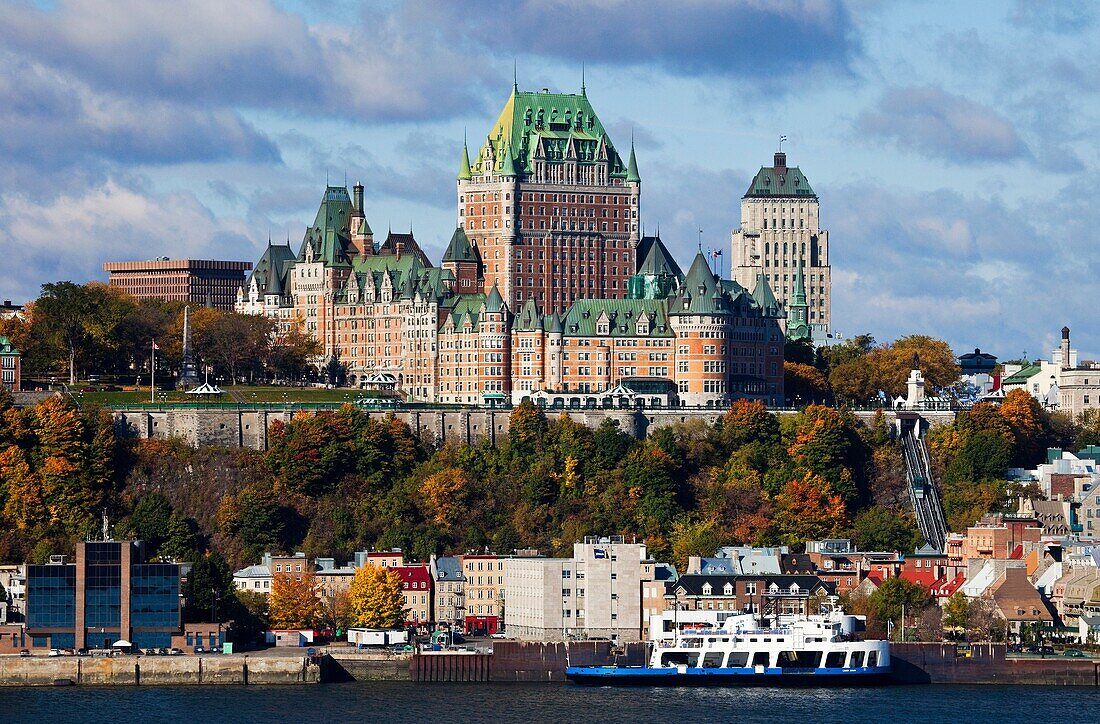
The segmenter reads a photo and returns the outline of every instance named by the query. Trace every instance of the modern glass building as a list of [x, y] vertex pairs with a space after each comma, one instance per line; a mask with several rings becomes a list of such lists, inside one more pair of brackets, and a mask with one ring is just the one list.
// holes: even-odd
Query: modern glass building
[[27, 566], [26, 598], [27, 630], [33, 647], [76, 648], [111, 648], [118, 640], [125, 640], [140, 648], [171, 646], [172, 636], [182, 634], [180, 587], [181, 570], [179, 564], [145, 563], [144, 547], [141, 541], [90, 541], [76, 544], [75, 563], [66, 563], [61, 556], [49, 564]]

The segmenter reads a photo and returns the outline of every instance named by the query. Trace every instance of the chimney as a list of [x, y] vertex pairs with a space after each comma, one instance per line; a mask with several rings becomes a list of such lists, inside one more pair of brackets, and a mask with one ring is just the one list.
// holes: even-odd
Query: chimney
[[1070, 331], [1068, 326], [1064, 326], [1061, 331], [1062, 335], [1061, 346], [1061, 369], [1070, 369]]
[[776, 152], [774, 155], [774, 170], [777, 175], [785, 175], [787, 170], [786, 154], [782, 152]]
[[360, 214], [362, 214], [364, 210], [363, 200], [364, 192], [364, 188], [360, 182], [357, 182], [353, 188], [353, 209]]

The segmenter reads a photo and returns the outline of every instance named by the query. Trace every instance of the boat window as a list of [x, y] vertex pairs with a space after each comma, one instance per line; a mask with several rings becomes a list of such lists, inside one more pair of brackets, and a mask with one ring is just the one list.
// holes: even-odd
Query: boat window
[[777, 658], [777, 666], [781, 668], [814, 669], [818, 668], [823, 653], [819, 651], [798, 651], [788, 650], [786, 651], [780, 651]]
[[869, 651], [867, 657], [867, 667], [874, 667], [878, 665], [878, 651]]
[[839, 651], [829, 652], [826, 658], [826, 668], [844, 668], [845, 652]]
[[754, 637], [752, 637], [748, 639], [751, 642], [758, 642], [758, 638]]
[[731, 652], [727, 662], [727, 667], [732, 668], [744, 668], [748, 662], [748, 652]]
[[727, 637], [724, 637], [719, 640], [723, 643], [727, 643], [731, 640]]
[[864, 651], [852, 651], [849, 667], [852, 668], [861, 668], [863, 665], [864, 655]]
[[752, 663], [753, 666], [761, 666], [768, 667], [769, 663], [769, 652], [759, 651], [754, 653]]
[[689, 663], [689, 659], [694, 658], [694, 655], [686, 652], [670, 652], [662, 655], [661, 660], [661, 667], [673, 667], [679, 665], [686, 665]]
[[769, 637], [764, 637], [763, 640], [763, 642], [771, 642], [772, 639]]
[[722, 660], [724, 656], [724, 652], [707, 652], [703, 658], [702, 668], [706, 669], [711, 668], [721, 668]]

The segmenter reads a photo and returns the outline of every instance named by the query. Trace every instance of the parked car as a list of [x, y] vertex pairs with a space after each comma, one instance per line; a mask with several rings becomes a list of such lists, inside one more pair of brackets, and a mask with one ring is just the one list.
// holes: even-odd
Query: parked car
[[496, 632], [491, 635], [492, 640], [493, 639], [503, 639], [507, 638], [507, 634], [506, 634], [502, 632]]
[[61, 649], [56, 648], [51, 648], [48, 653], [48, 657], [58, 657], [62, 655]]
[[159, 655], [160, 655], [164, 656], [169, 655], [169, 648], [167, 647], [160, 647], [159, 651]]
[[1038, 652], [1039, 654], [1044, 656], [1051, 655], [1055, 655], [1056, 652], [1052, 646], [1040, 646]]
[[1064, 650], [1063, 655], [1064, 657], [1075, 658], [1088, 658], [1088, 656], [1082, 651], [1078, 649], [1071, 648]]
[[80, 657], [84, 657], [89, 656], [89, 650], [85, 648], [81, 648], [76, 651], [76, 656]]
[[206, 652], [203, 646], [199, 645], [198, 645], [194, 647], [194, 653], [198, 654], [202, 654]]
[[174, 647], [169, 650], [169, 654], [175, 656], [183, 655], [184, 652], [179, 648]]
[[27, 657], [31, 656], [30, 650], [26, 649], [21, 649], [19, 653], [20, 658], [21, 657]]
[[1007, 651], [1010, 653], [1018, 653], [1023, 652], [1024, 648], [1021, 644], [1018, 643], [1008, 644]]

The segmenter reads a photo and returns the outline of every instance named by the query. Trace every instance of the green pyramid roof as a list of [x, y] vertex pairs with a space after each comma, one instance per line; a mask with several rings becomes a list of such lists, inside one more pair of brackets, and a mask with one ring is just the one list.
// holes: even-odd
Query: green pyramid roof
[[516, 331], [537, 331], [543, 328], [543, 318], [534, 299], [529, 298], [525, 303], [520, 312], [515, 322], [513, 329]]
[[441, 261], [446, 262], [477, 261], [476, 253], [462, 227], [456, 227], [443, 256]]
[[330, 266], [344, 266], [349, 264], [350, 232], [350, 219], [354, 211], [351, 197], [346, 188], [328, 186], [321, 201], [314, 223], [306, 231], [298, 258], [304, 260], [307, 247], [312, 247], [315, 261], [321, 261]]
[[551, 333], [560, 334], [563, 332], [563, 326], [561, 317], [556, 310], [552, 315], [544, 320], [547, 327], [547, 332]]
[[672, 313], [684, 315], [689, 314], [726, 314], [725, 298], [722, 292], [721, 286], [709, 266], [706, 258], [700, 249], [696, 256], [685, 279], [681, 296], [677, 297]]
[[781, 317], [781, 306], [776, 299], [764, 274], [761, 273], [757, 275], [756, 285], [752, 293], [752, 297], [757, 306], [763, 311], [765, 315], [776, 317]]
[[762, 166], [754, 178], [744, 197], [804, 197], [817, 198], [805, 176], [798, 167], [787, 167], [785, 154], [777, 153], [774, 167]]

